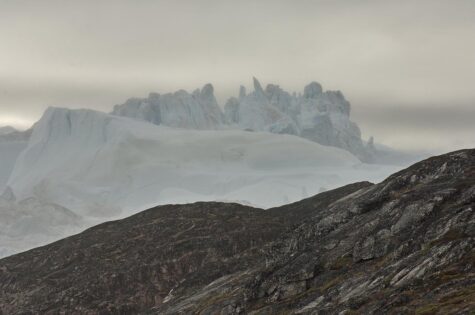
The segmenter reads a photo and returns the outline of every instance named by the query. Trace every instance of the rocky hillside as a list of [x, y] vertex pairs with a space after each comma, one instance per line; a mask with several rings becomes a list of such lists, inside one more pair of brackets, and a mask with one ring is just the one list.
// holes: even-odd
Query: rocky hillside
[[0, 260], [0, 314], [128, 314], [132, 313], [157, 314], [442, 314], [472, 314], [475, 310], [475, 149], [459, 151], [425, 160], [389, 177], [380, 184], [360, 183], [329, 191], [296, 203], [266, 211], [234, 204], [202, 203], [158, 207], [123, 220], [102, 224], [77, 235], [46, 246]]

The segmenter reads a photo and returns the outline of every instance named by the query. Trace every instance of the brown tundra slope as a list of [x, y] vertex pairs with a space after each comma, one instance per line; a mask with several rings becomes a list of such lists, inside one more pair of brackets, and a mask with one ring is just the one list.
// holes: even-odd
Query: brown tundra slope
[[323, 193], [303, 201], [266, 211], [234, 204], [202, 203], [157, 207], [119, 221], [105, 223], [55, 243], [0, 260], [0, 314], [475, 314], [475, 149], [459, 151], [427, 159], [391, 176], [380, 184], [358, 183]]

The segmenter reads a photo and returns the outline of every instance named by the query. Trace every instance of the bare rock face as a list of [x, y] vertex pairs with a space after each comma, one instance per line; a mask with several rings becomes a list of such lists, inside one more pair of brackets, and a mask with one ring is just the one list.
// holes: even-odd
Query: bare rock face
[[459, 151], [425, 160], [391, 176], [380, 184], [359, 183], [336, 189], [296, 203], [265, 211], [235, 204], [207, 203], [158, 207], [123, 220], [102, 224], [77, 235], [52, 244], [0, 260], [0, 314], [127, 314], [132, 313], [155, 314], [472, 314], [475, 308], [475, 149]]

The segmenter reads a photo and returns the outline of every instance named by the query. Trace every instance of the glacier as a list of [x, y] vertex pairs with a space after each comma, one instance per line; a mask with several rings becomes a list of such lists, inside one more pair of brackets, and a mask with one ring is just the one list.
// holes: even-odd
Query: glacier
[[10, 126], [4, 126], [0, 127], [0, 136], [1, 136], [17, 132], [18, 131], [14, 128]]
[[224, 116], [220, 108], [214, 95], [214, 89], [211, 84], [207, 84], [200, 90], [199, 88], [190, 94], [184, 90], [180, 90], [174, 93], [169, 93], [161, 95], [157, 93], [152, 93], [146, 98], [131, 98], [127, 100], [125, 104], [114, 106], [112, 113], [116, 115], [124, 116], [150, 122], [159, 125], [161, 124], [169, 127], [195, 129], [216, 129], [224, 125]]
[[26, 147], [31, 133], [31, 129], [26, 131], [19, 131], [11, 127], [7, 126], [8, 127], [1, 127], [0, 130], [0, 194], [5, 189], [5, 185], [12, 171], [17, 159], [20, 154]]
[[[377, 182], [401, 167], [397, 166], [362, 163], [354, 154], [342, 149], [323, 145], [295, 135], [274, 133], [270, 130], [253, 131], [219, 127], [226, 117], [217, 114], [192, 120], [197, 125], [190, 129], [157, 125], [148, 120], [124, 117], [91, 110], [73, 110], [61, 108], [49, 108], [35, 125], [26, 146], [16, 158], [0, 199], [0, 255], [7, 255], [61, 238], [98, 223], [123, 217], [156, 205], [200, 201], [221, 201], [234, 202], [268, 208], [292, 202], [347, 183], [365, 180]], [[195, 93], [199, 99], [212, 98], [212, 89], [205, 88]], [[161, 121], [178, 122], [177, 116], [159, 114]]]
[[201, 90], [197, 89], [191, 94], [183, 90], [162, 95], [155, 93], [151, 93], [148, 98], [132, 98], [120, 105], [116, 105], [111, 113], [115, 115], [139, 119], [160, 125], [190, 129], [223, 129], [227, 128], [295, 135], [323, 145], [341, 148], [350, 152], [364, 162], [371, 163], [383, 162], [388, 152], [381, 152], [375, 148], [372, 142], [363, 140], [358, 125], [350, 119], [351, 105], [345, 98], [341, 91], [324, 91], [320, 83], [312, 82], [304, 87], [303, 93], [288, 93], [277, 85], [268, 83], [265, 90], [257, 79], [253, 78], [254, 91], [247, 93], [244, 87], [240, 87], [238, 97], [232, 97], [225, 103], [223, 111], [218, 104], [214, 95], [214, 90], [212, 84], [206, 84]]

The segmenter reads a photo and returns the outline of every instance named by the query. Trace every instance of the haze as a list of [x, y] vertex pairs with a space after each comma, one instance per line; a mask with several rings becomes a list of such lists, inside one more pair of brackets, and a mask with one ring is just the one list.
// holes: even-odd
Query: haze
[[236, 95], [239, 85], [251, 86], [252, 75], [258, 77], [263, 84], [276, 83], [288, 90], [301, 91], [309, 81], [316, 80], [326, 89], [340, 89], [352, 104], [352, 117], [361, 127], [364, 137], [374, 135], [377, 141], [400, 149], [446, 151], [475, 145], [475, 4], [474, 0], [444, 1], [431, 0], [411, 1], [222, 1], [12, 1], [0, 0], [0, 124], [26, 128], [39, 118], [46, 107], [92, 108], [105, 111], [133, 96], [146, 96], [151, 90], [163, 93], [180, 89], [193, 90], [209, 82], [213, 83], [217, 97], [222, 106], [229, 96]]

